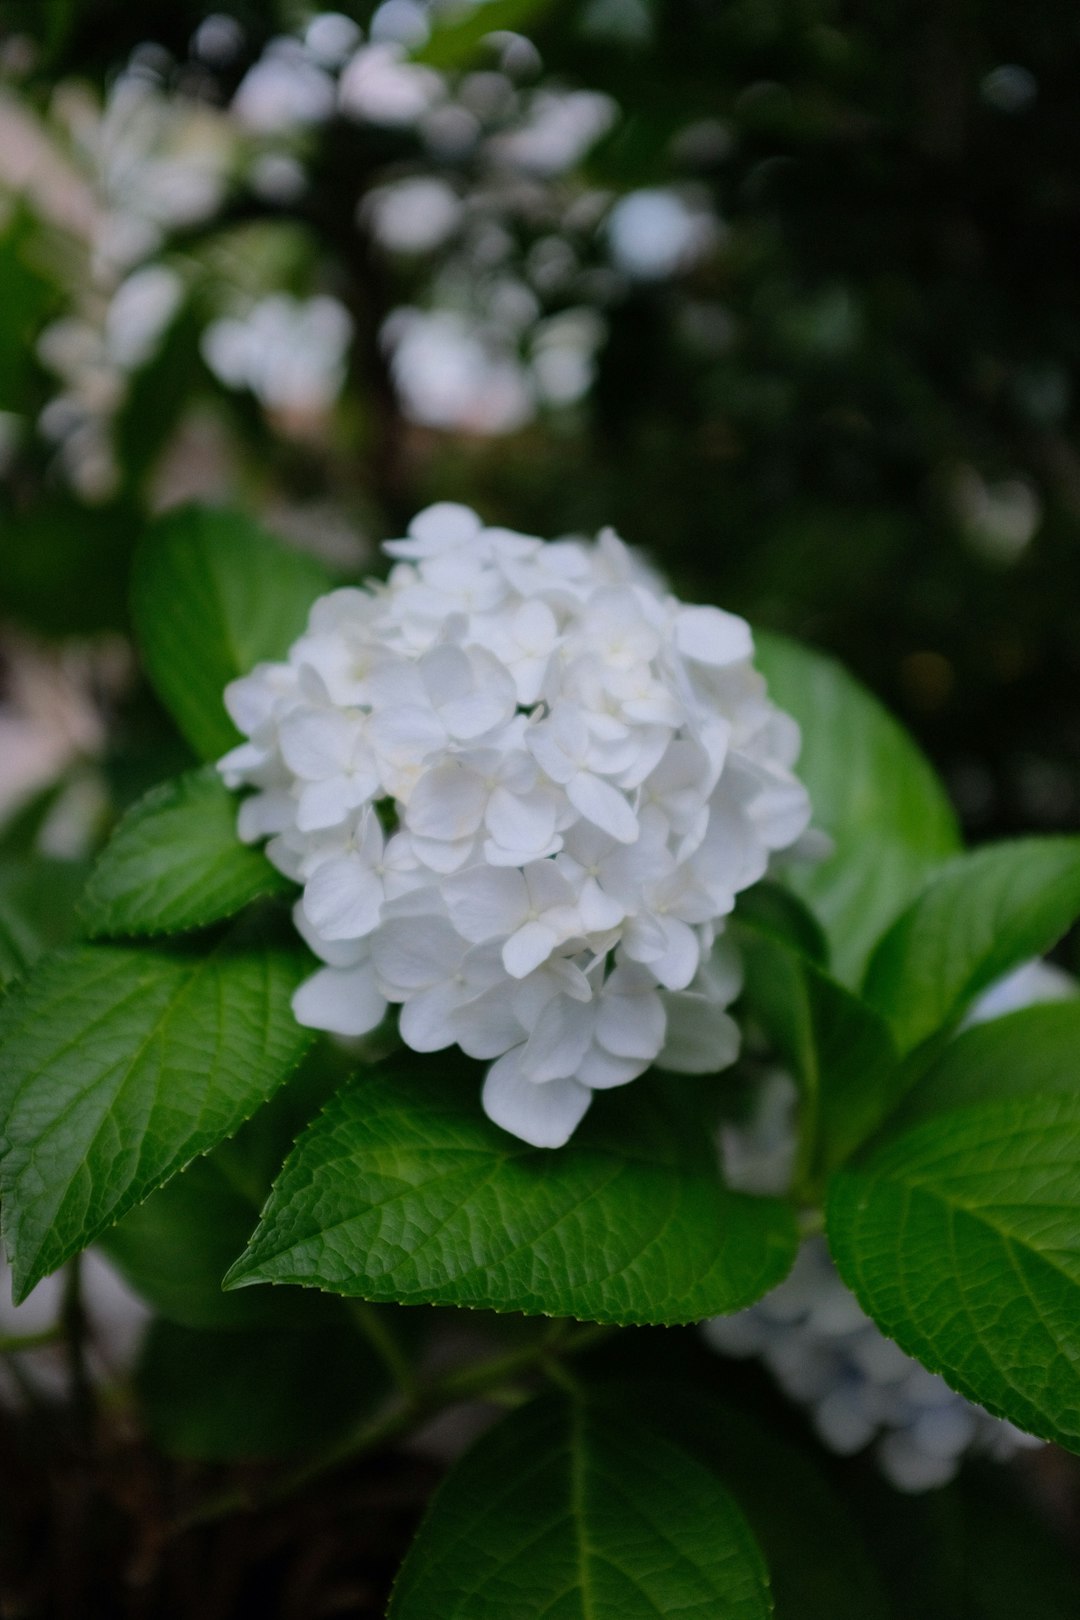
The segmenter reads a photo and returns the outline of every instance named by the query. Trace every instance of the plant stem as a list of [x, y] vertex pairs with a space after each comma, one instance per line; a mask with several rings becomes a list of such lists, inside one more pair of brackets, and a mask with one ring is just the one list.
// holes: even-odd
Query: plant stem
[[447, 1374], [424, 1385], [416, 1385], [389, 1410], [354, 1429], [326, 1449], [287, 1472], [263, 1490], [236, 1486], [209, 1498], [181, 1517], [172, 1527], [172, 1535], [243, 1512], [249, 1512], [289, 1498], [315, 1480], [378, 1449], [409, 1432], [446, 1407], [470, 1399], [493, 1397], [512, 1379], [524, 1373], [540, 1371], [562, 1383], [565, 1375], [558, 1357], [580, 1352], [612, 1330], [596, 1323], [560, 1340], [557, 1348], [549, 1338]]
[[14, 1355], [63, 1342], [64, 1334], [62, 1326], [58, 1323], [48, 1328], [22, 1335], [0, 1335], [0, 1355]]
[[377, 1307], [363, 1300], [351, 1299], [346, 1302], [354, 1322], [384, 1365], [400, 1393], [408, 1399], [415, 1393], [416, 1383], [415, 1373], [403, 1348], [383, 1312]]
[[69, 1262], [64, 1275], [63, 1291], [59, 1326], [66, 1344], [72, 1384], [73, 1409], [84, 1433], [88, 1433], [94, 1405], [93, 1388], [87, 1366], [86, 1353], [87, 1322], [82, 1297], [81, 1255], [76, 1254]]

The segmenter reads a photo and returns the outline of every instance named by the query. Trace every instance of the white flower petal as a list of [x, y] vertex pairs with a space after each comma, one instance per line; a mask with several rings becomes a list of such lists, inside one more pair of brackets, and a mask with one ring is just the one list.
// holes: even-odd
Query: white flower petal
[[750, 659], [754, 655], [750, 627], [743, 619], [715, 607], [703, 606], [688, 606], [680, 609], [675, 619], [675, 642], [680, 652], [686, 657], [708, 665], [723, 667]]
[[591, 1043], [597, 1010], [592, 1002], [584, 1003], [564, 995], [556, 995], [543, 1008], [530, 1034], [521, 1057], [522, 1072], [532, 1081], [543, 1082], [574, 1075]]
[[528, 910], [527, 890], [521, 874], [511, 870], [473, 867], [447, 880], [442, 891], [452, 922], [460, 934], [470, 942], [481, 943], [489, 939], [506, 937], [520, 925]]
[[484, 1060], [497, 1057], [525, 1040], [527, 1031], [515, 1014], [511, 999], [500, 986], [461, 1004], [451, 1018], [457, 1042], [467, 1056]]
[[630, 995], [608, 995], [601, 993], [596, 1019], [596, 1039], [609, 1055], [622, 1058], [642, 1060], [647, 1063], [654, 1061], [664, 1042], [666, 1023], [665, 1009], [658, 992]]
[[460, 1007], [462, 986], [452, 980], [422, 991], [404, 1003], [401, 1010], [399, 1027], [402, 1038], [413, 1051], [432, 1052], [454, 1045], [459, 1037], [452, 1016]]
[[739, 1055], [740, 1033], [737, 1024], [722, 1008], [699, 995], [676, 993], [666, 995], [667, 1029], [665, 1043], [657, 1058], [659, 1066], [672, 1071], [693, 1074], [712, 1074], [729, 1067]]
[[300, 793], [296, 808], [296, 819], [298, 830], [305, 833], [316, 832], [342, 825], [361, 801], [356, 798], [347, 780], [341, 776], [307, 784]]
[[620, 842], [626, 844], [633, 844], [639, 837], [640, 827], [635, 813], [622, 793], [609, 783], [587, 772], [579, 771], [567, 784], [567, 793], [571, 802], [585, 818]]
[[487, 801], [487, 791], [480, 777], [452, 760], [431, 769], [420, 779], [410, 798], [406, 814], [406, 824], [411, 832], [425, 838], [455, 841], [470, 837], [480, 827]]
[[568, 1079], [539, 1083], [530, 1082], [522, 1076], [516, 1048], [494, 1063], [485, 1080], [482, 1095], [483, 1107], [489, 1118], [509, 1133], [537, 1148], [556, 1148], [565, 1145], [588, 1109], [593, 1095], [588, 1088]]
[[285, 764], [304, 781], [320, 781], [327, 777], [338, 776], [350, 760], [357, 730], [355, 723], [343, 714], [335, 711], [316, 712], [301, 710], [288, 717], [280, 727], [280, 745]]
[[464, 942], [445, 918], [418, 916], [391, 919], [385, 922], [371, 941], [372, 958], [381, 984], [389, 1000], [404, 1000], [419, 991], [428, 989], [454, 976], [464, 954]]
[[620, 1058], [594, 1045], [585, 1055], [577, 1071], [576, 1080], [594, 1090], [613, 1089], [626, 1084], [640, 1076], [648, 1066], [647, 1060]]
[[447, 875], [458, 871], [474, 858], [476, 847], [476, 840], [470, 837], [457, 842], [441, 842], [434, 839], [414, 837], [412, 843], [414, 853], [418, 861], [438, 874]]
[[549, 957], [560, 942], [558, 933], [541, 920], [533, 920], [526, 923], [507, 939], [503, 947], [502, 959], [508, 973], [515, 979], [523, 979], [542, 964]]
[[323, 967], [299, 986], [293, 997], [292, 1005], [294, 1016], [301, 1025], [343, 1036], [356, 1037], [366, 1034], [380, 1023], [386, 1011], [386, 1001], [379, 992], [370, 962], [351, 968]]
[[382, 882], [360, 858], [353, 854], [325, 861], [315, 872], [306, 885], [303, 898], [303, 908], [313, 927], [322, 938], [329, 941], [364, 938], [378, 926], [384, 893]]
[[689, 986], [698, 970], [701, 952], [697, 935], [689, 925], [676, 918], [667, 917], [662, 920], [665, 937], [665, 951], [650, 961], [649, 966], [656, 979], [668, 990], [679, 991]]

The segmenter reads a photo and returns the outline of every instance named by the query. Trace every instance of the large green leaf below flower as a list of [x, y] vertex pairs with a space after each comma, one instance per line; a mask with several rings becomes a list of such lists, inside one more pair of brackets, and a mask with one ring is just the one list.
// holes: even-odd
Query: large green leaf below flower
[[621, 1323], [678, 1323], [738, 1309], [781, 1280], [794, 1256], [797, 1241], [792, 1211], [777, 1200], [751, 1198], [728, 1191], [720, 1180], [714, 1146], [699, 1105], [709, 1094], [686, 1083], [638, 1081], [629, 1089], [601, 1096], [569, 1145], [557, 1151], [534, 1149], [508, 1136], [482, 1116], [477, 1073], [440, 1074], [439, 1061], [385, 1066], [343, 1088], [301, 1138], [282, 1172], [251, 1245], [229, 1275], [230, 1284], [297, 1282], [373, 1300], [483, 1307]]

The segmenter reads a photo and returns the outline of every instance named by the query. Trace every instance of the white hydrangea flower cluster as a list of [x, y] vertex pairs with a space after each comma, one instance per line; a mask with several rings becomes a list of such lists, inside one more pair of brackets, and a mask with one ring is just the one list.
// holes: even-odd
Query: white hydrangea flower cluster
[[304, 887], [295, 922], [325, 965], [299, 989], [293, 1006], [301, 1023], [351, 1037], [366, 1033], [398, 1002], [403, 1041], [421, 1053], [453, 1046], [490, 1061], [483, 1106], [497, 1124], [538, 1147], [565, 1144], [598, 1090], [627, 1084], [654, 1063], [689, 1072], [715, 1072], [735, 1059], [739, 1032], [725, 1009], [739, 992], [738, 964], [718, 936], [739, 892], [763, 877], [773, 853], [793, 846], [808, 826], [810, 802], [793, 772], [799, 728], [768, 700], [746, 622], [717, 608], [680, 604], [610, 531], [594, 542], [549, 542], [485, 526], [468, 508], [440, 502], [415, 518], [406, 538], [385, 545], [395, 563], [385, 584], [337, 590], [318, 601], [285, 662], [262, 665], [227, 688], [226, 706], [247, 740], [220, 763], [227, 784], [257, 789], [240, 805], [240, 835], [249, 842], [269, 836], [269, 859]]

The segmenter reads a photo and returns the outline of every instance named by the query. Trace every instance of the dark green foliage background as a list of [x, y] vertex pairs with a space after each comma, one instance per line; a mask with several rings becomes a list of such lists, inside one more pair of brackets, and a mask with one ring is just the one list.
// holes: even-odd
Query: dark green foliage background
[[[831, 0], [651, 0], [649, 42], [600, 41], [583, 31], [581, 0], [537, 0], [514, 7], [554, 77], [611, 92], [623, 115], [589, 162], [593, 180], [617, 188], [691, 180], [711, 193], [729, 234], [723, 251], [681, 284], [643, 285], [612, 312], [596, 391], [570, 428], [533, 427], [509, 440], [466, 442], [410, 432], [397, 415], [370, 336], [388, 307], [408, 295], [411, 273], [374, 269], [351, 226], [358, 188], [376, 164], [413, 155], [409, 136], [332, 123], [313, 142], [314, 195], [294, 211], [320, 277], [356, 314], [355, 405], [340, 444], [325, 454], [292, 448], [269, 469], [270, 483], [295, 493], [327, 487], [377, 533], [392, 532], [425, 499], [452, 494], [478, 503], [490, 517], [543, 533], [610, 522], [653, 551], [686, 594], [710, 598], [835, 650], [910, 723], [948, 777], [969, 827], [981, 834], [1074, 825], [1080, 805], [1076, 692], [1080, 675], [1080, 465], [1075, 447], [1080, 334], [1072, 235], [1080, 189], [1080, 144], [1073, 137], [1078, 13], [1063, 0], [938, 7], [839, 7]], [[6, 495], [0, 592], [30, 616], [58, 624], [116, 612], [108, 588], [160, 443], [128, 445], [131, 478], [110, 512], [87, 519], [42, 486], [32, 447]], [[72, 72], [105, 81], [149, 31], [174, 53], [180, 83], [192, 29], [208, 8], [171, 0], [146, 15], [118, 0], [6, 0], [0, 27], [38, 35], [43, 47], [25, 92], [44, 101], [53, 82]], [[1035, 539], [1014, 564], [991, 560], [972, 544], [948, 491], [962, 464], [988, 482], [1023, 477], [1037, 493], [1044, 515]], [[6, 320], [24, 340], [58, 305], [25, 221], [14, 219], [0, 237]], [[246, 51], [199, 94], [225, 97], [270, 36], [300, 15], [290, 0], [222, 7], [246, 27]], [[180, 355], [165, 376], [146, 377], [129, 434], [160, 435]], [[1032, 76], [1031, 98], [1011, 112], [994, 103], [986, 76], [1011, 63]], [[719, 154], [704, 164], [678, 158], [677, 134], [703, 119], [720, 122]], [[686, 307], [721, 310], [731, 337], [714, 353], [687, 338]], [[90, 538], [104, 567], [90, 596], [72, 568], [71, 527]], [[224, 224], [266, 213], [257, 199], [234, 196]], [[193, 392], [215, 390], [194, 351], [194, 328], [187, 340]], [[266, 449], [267, 427], [248, 413], [242, 426], [253, 452]], [[366, 22], [373, 7], [344, 0], [341, 8]], [[442, 51], [469, 63], [468, 37]]]

